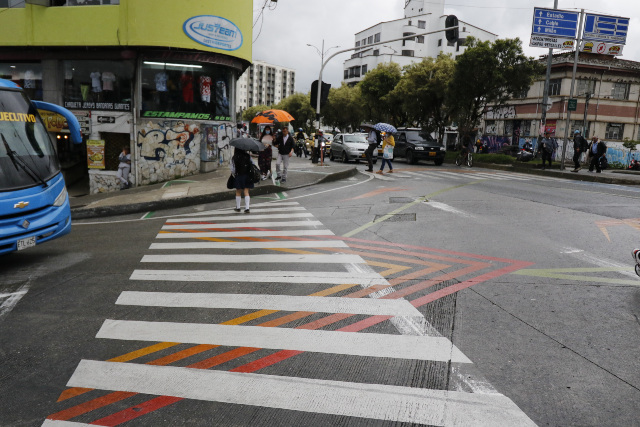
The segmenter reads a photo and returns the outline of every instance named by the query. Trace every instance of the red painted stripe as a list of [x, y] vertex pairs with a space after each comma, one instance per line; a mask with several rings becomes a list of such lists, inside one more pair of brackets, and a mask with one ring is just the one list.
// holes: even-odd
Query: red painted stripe
[[66, 421], [83, 414], [87, 413], [96, 409], [104, 407], [136, 395], [138, 393], [122, 392], [113, 392], [104, 396], [91, 400], [87, 402], [56, 413], [49, 416], [48, 419], [55, 420]]
[[103, 418], [90, 423], [91, 425], [108, 426], [106, 427], [116, 426], [152, 412], [185, 399], [184, 398], [165, 396], [160, 396], [153, 399]]
[[251, 373], [264, 368], [280, 362], [284, 360], [299, 354], [303, 353], [303, 351], [283, 350], [268, 356], [264, 357], [253, 362], [240, 366], [229, 371], [230, 372], [236, 372]]

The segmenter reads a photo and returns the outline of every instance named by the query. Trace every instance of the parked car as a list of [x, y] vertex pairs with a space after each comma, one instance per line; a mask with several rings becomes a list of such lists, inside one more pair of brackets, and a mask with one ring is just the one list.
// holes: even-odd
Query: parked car
[[421, 160], [434, 161], [435, 165], [439, 166], [444, 162], [445, 154], [445, 147], [432, 137], [429, 133], [418, 128], [399, 128], [395, 136], [394, 158], [398, 157], [406, 159], [407, 163], [414, 164]]
[[[351, 134], [345, 133], [340, 133], [335, 136], [333, 142], [330, 154], [330, 159], [334, 161], [338, 159], [345, 163], [352, 161], [366, 160], [365, 152], [368, 147], [367, 135], [363, 133], [355, 133]], [[374, 150], [374, 163], [377, 163], [378, 150]]]

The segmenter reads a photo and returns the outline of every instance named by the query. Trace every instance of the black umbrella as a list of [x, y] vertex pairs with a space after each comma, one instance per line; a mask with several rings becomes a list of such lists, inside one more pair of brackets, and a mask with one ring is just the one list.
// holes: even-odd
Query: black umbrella
[[233, 139], [228, 143], [232, 146], [246, 151], [262, 151], [266, 148], [262, 143], [252, 138], [242, 137]]

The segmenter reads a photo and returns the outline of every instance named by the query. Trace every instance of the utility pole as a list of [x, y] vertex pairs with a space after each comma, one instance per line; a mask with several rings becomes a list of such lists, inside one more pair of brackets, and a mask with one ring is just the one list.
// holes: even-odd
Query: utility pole
[[[547, 68], [543, 94], [543, 105], [542, 109], [541, 124], [542, 128], [538, 132], [542, 135], [546, 129], [546, 120], [547, 110], [548, 96], [550, 80], [552, 61], [553, 54], [553, 50], [551, 47], [548, 52]], [[554, 9], [558, 9], [558, 0], [554, 0]]]

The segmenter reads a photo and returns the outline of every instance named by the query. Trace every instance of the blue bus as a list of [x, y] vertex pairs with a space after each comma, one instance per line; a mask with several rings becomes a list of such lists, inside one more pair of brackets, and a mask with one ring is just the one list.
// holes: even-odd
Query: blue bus
[[74, 143], [82, 143], [79, 123], [74, 115], [68, 110], [56, 105], [38, 101], [30, 101], [22, 89], [12, 81], [0, 79], [0, 254], [27, 249], [69, 233], [71, 229], [71, 219], [69, 199], [57, 155], [52, 141], [38, 113], [38, 109], [61, 114], [66, 120]]

